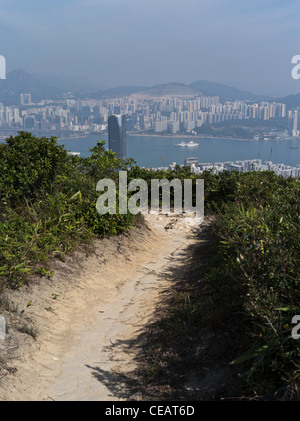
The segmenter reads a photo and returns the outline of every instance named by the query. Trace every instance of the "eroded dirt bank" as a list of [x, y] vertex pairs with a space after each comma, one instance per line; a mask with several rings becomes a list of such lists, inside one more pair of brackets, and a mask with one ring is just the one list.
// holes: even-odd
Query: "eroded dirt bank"
[[197, 231], [202, 221], [180, 216], [147, 215], [146, 221], [149, 228], [143, 227], [121, 237], [99, 240], [95, 244], [95, 250], [87, 257], [82, 253], [77, 253], [63, 262], [54, 262], [54, 276], [50, 279], [13, 292], [8, 299], [14, 303], [9, 305], [14, 312], [22, 313], [24, 320], [24, 330], [36, 332], [36, 339], [14, 327], [14, 318], [7, 314], [8, 322], [7, 338], [0, 344], [3, 355], [11, 349], [13, 357], [8, 364], [11, 372], [0, 380], [0, 400], [40, 400], [96, 400], [103, 401], [129, 399], [127, 387], [121, 382], [122, 375], [135, 369], [134, 357], [143, 343], [137, 343], [136, 339], [153, 316], [161, 292], [171, 287], [170, 280], [162, 275], [167, 271], [169, 265], [182, 265], [186, 262], [188, 246], [197, 242]]

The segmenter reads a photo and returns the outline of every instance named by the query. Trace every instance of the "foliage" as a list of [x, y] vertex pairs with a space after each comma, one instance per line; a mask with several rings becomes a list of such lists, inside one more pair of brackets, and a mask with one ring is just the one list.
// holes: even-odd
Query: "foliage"
[[[139, 178], [147, 181], [149, 188], [152, 179], [192, 179], [203, 178], [205, 185], [205, 214], [218, 215], [215, 229], [216, 241], [203, 292], [194, 294], [200, 302], [187, 300], [175, 318], [193, 324], [205, 320], [213, 326], [215, 320], [223, 320], [218, 333], [220, 338], [227, 338], [227, 349], [231, 349], [233, 364], [241, 364], [249, 390], [264, 399], [299, 399], [299, 344], [291, 335], [293, 315], [300, 314], [300, 240], [299, 235], [300, 179], [277, 177], [273, 172], [223, 173], [215, 175], [209, 170], [199, 175], [192, 174], [189, 167], [176, 167], [174, 171], [150, 171], [136, 166], [133, 160], [124, 161], [116, 158], [114, 153], [105, 150], [103, 142], [98, 142], [88, 158], [70, 156], [63, 146], [59, 146], [55, 138], [37, 137], [25, 132], [21, 132], [16, 136], [8, 138], [0, 147], [1, 178], [0, 183], [0, 286], [18, 287], [28, 280], [31, 275], [36, 273], [52, 276], [47, 267], [48, 258], [55, 255], [61, 258], [72, 249], [98, 236], [119, 234], [132, 225], [133, 215], [98, 215], [95, 204], [97, 199], [96, 184], [102, 177], [109, 177], [118, 182], [118, 171], [128, 169], [128, 182]], [[174, 196], [171, 190], [171, 205]]]
[[299, 343], [291, 337], [293, 315], [300, 314], [300, 279], [299, 275], [300, 255], [299, 217], [300, 213], [300, 179], [278, 177], [271, 173], [256, 173], [239, 174], [235, 184], [236, 188], [232, 203], [228, 203], [223, 207], [218, 219], [215, 231], [219, 239], [215, 248], [214, 262], [207, 276], [210, 294], [210, 298], [214, 304], [212, 308], [207, 302], [207, 310], [214, 319], [218, 313], [224, 322], [222, 336], [226, 328], [231, 342], [230, 347], [234, 347], [233, 364], [242, 364], [247, 375], [247, 381], [251, 391], [266, 399], [299, 399], [299, 375], [300, 371], [299, 358]]
[[299, 399], [300, 363], [299, 342], [291, 337], [293, 315], [300, 314], [300, 278], [299, 274], [300, 260], [300, 179], [280, 177], [269, 171], [240, 173], [236, 172], [224, 172], [214, 175], [208, 170], [199, 175], [191, 174], [188, 167], [177, 168], [175, 172], [158, 172], [135, 168], [129, 173], [133, 177], [146, 179], [150, 183], [151, 178], [168, 178], [177, 177], [183, 182], [184, 178], [203, 178], [205, 183], [205, 213], [217, 216], [217, 221], [214, 228], [214, 251], [211, 257], [210, 268], [206, 276], [206, 280], [193, 289], [193, 304], [189, 300], [175, 312], [169, 309], [178, 322], [185, 316], [184, 323], [195, 326], [195, 320], [186, 319], [186, 314], [198, 318], [200, 325], [204, 321], [215, 331], [220, 350], [225, 349], [224, 353], [231, 358], [233, 365], [239, 365], [249, 397], [278, 400]]
[[95, 204], [97, 199], [96, 184], [100, 177], [115, 177], [117, 169], [125, 168], [133, 162], [116, 159], [114, 153], [104, 150], [104, 142], [100, 142], [92, 149], [89, 159], [69, 155], [63, 146], [58, 146], [56, 138], [38, 138], [26, 132], [20, 132], [17, 136], [8, 138], [5, 143], [0, 145], [0, 161], [2, 169], [0, 185], [0, 287], [4, 285], [19, 286], [28, 279], [29, 274], [39, 273], [49, 275], [46, 265], [50, 256], [62, 256], [82, 242], [88, 242], [96, 236], [111, 235], [117, 234], [128, 228], [132, 222], [132, 215], [98, 215]]
[[67, 154], [67, 152], [62, 146], [58, 146], [55, 138], [48, 139], [44, 137], [38, 138], [26, 132], [20, 132], [18, 136], [6, 138], [6, 143], [0, 145], [0, 159], [2, 170], [0, 184], [1, 197], [14, 202], [26, 195], [26, 197], [35, 197], [40, 191], [49, 189], [59, 174], [68, 174], [71, 169], [71, 161]]

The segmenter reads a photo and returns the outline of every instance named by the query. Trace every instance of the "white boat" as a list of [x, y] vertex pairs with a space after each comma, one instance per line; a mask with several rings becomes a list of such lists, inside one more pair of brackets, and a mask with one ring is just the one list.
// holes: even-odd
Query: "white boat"
[[196, 143], [192, 141], [188, 142], [184, 142], [182, 141], [181, 143], [176, 146], [181, 146], [183, 147], [188, 146], [186, 147], [198, 146], [198, 143]]

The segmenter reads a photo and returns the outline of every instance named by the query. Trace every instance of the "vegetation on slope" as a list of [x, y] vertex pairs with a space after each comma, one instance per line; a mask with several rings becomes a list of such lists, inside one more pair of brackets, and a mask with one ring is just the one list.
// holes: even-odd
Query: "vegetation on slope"
[[[209, 398], [214, 399], [228, 398], [270, 400], [299, 400], [300, 373], [299, 354], [299, 341], [291, 335], [295, 326], [292, 322], [293, 317], [300, 314], [300, 278], [299, 274], [300, 260], [300, 179], [278, 177], [273, 172], [223, 173], [214, 176], [208, 171], [201, 175], [205, 180], [205, 202], [206, 214], [216, 216], [208, 244], [193, 253], [192, 263], [188, 263], [186, 278], [179, 285], [174, 274], [174, 287], [172, 296], [167, 303], [169, 311], [164, 313], [151, 333], [154, 346], [149, 349], [146, 372], [151, 372], [151, 384], [160, 385], [163, 391], [165, 382], [175, 378], [173, 372], [182, 373], [182, 366], [186, 373], [197, 373], [199, 383], [208, 360], [215, 356], [212, 366], [221, 362], [232, 369], [227, 382], [219, 385]], [[186, 178], [188, 168], [177, 171], [177, 176]], [[193, 398], [203, 399], [209, 397], [200, 390]], [[188, 392], [175, 390], [180, 396]], [[185, 382], [181, 379], [181, 389]], [[205, 272], [203, 266], [205, 259]]]
[[244, 364], [247, 382], [253, 394], [265, 399], [299, 399], [300, 354], [299, 341], [292, 336], [292, 317], [300, 313], [300, 278], [299, 274], [300, 260], [300, 179], [277, 177], [272, 172], [240, 174], [236, 182], [233, 201], [225, 206], [218, 218], [215, 230], [218, 238], [213, 264], [207, 275], [207, 282], [211, 293], [206, 309], [214, 318], [218, 314], [229, 331], [228, 340], [241, 345], [236, 349], [233, 364]]
[[[47, 266], [49, 258], [55, 256], [61, 258], [72, 249], [99, 236], [119, 234], [133, 223], [133, 215], [98, 215], [95, 204], [97, 199], [96, 184], [101, 178], [110, 177], [118, 182], [118, 170], [128, 169], [128, 182], [134, 178], [142, 178], [150, 184], [152, 178], [181, 179], [202, 177], [205, 182], [205, 212], [217, 218], [208, 250], [214, 250], [206, 258], [205, 271], [186, 278], [180, 293], [175, 289], [172, 303], [160, 324], [164, 334], [164, 350], [172, 345], [166, 341], [170, 334], [177, 338], [188, 338], [193, 345], [185, 355], [183, 347], [177, 357], [177, 363], [186, 368], [192, 363], [193, 367], [202, 364], [198, 351], [203, 332], [208, 328], [214, 333], [214, 348], [228, 360], [228, 366], [239, 367], [243, 387], [239, 397], [280, 400], [299, 399], [300, 366], [299, 361], [299, 341], [292, 337], [292, 317], [300, 313], [300, 240], [299, 236], [300, 180], [280, 177], [271, 172], [229, 173], [225, 172], [215, 175], [208, 171], [198, 176], [191, 174], [188, 167], [178, 167], [173, 171], [148, 171], [135, 166], [132, 161], [119, 161], [111, 151], [106, 151], [103, 142], [98, 142], [88, 158], [72, 156], [53, 138], [38, 138], [26, 132], [21, 132], [16, 136], [8, 138], [0, 147], [1, 178], [0, 185], [0, 286], [19, 287], [34, 274], [51, 275]], [[164, 361], [160, 373], [167, 370], [168, 351], [164, 351]], [[201, 251], [197, 252], [191, 268], [204, 257]], [[234, 387], [230, 389], [221, 391], [231, 397]], [[147, 381], [155, 382], [155, 373], [151, 373]], [[159, 347], [156, 342], [155, 360]], [[176, 363], [171, 370], [176, 371]]]
[[53, 256], [63, 257], [69, 250], [98, 236], [118, 234], [130, 226], [132, 219], [131, 215], [98, 215], [95, 205], [98, 195], [96, 191], [96, 182], [103, 177], [116, 177], [116, 169], [126, 169], [127, 163], [115, 158], [114, 154], [104, 149], [104, 142], [100, 142], [93, 148], [89, 157], [85, 158], [69, 155], [63, 146], [59, 146], [55, 138], [38, 138], [26, 132], [21, 132], [16, 136], [8, 138], [4, 144], [0, 144], [0, 163], [1, 167], [0, 190], [0, 287], [7, 285], [15, 287], [23, 284], [31, 274], [50, 274], [47, 269], [47, 260]]

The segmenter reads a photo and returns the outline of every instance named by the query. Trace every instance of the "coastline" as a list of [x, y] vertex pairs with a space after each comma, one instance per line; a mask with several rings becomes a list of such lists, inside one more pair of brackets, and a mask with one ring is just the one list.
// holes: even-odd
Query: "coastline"
[[[183, 134], [179, 135], [175, 135], [167, 134], [169, 135], [158, 134], [154, 134], [134, 132], [127, 132], [127, 136], [138, 137], [149, 137], [158, 138], [175, 139], [206, 140], [222, 140], [227, 141], [225, 140], [247, 141], [260, 142], [269, 141], [264, 139], [244, 138], [229, 137], [219, 136], [199, 136]], [[78, 136], [68, 136], [59, 138], [59, 140], [70, 140], [75, 139], [84, 138], [90, 135], [98, 135], [98, 133], [94, 132], [92, 133], [82, 134]], [[280, 139], [268, 139], [271, 141], [277, 140], [280, 141], [285, 141], [298, 139], [300, 138], [284, 138]], [[106, 132], [99, 132], [99, 136], [103, 135], [107, 136], [109, 134]]]
[[[215, 140], [236, 140], [247, 141], [245, 140], [252, 141], [256, 141], [256, 139], [237, 138], [231, 137], [216, 137], [206, 136], [184, 135], [167, 135], [153, 134], [149, 134], [133, 132], [127, 132], [127, 136], [140, 137], [155, 137], [159, 138], [178, 139], [183, 139], [210, 140], [208, 139]], [[90, 134], [94, 134], [96, 135], [98, 133], [89, 133], [79, 136], [61, 137], [60, 140], [68, 140], [75, 139], [84, 138], [90, 135]], [[99, 132], [99, 136], [103, 135], [107, 136], [107, 132], [103, 133]]]
[[140, 136], [143, 137], [158, 137], [176, 139], [187, 138], [192, 139], [203, 140], [210, 140], [208, 139], [215, 140], [241, 140], [246, 141], [244, 140], [253, 141], [258, 141], [255, 139], [236, 138], [232, 137], [219, 137], [205, 136], [185, 135], [166, 135], [138, 133], [134, 132], [132, 133], [127, 133], [127, 135], [138, 137]]
[[79, 139], [84, 138], [90, 135], [90, 133], [86, 134], [84, 134], [77, 136], [70, 136], [58, 137], [60, 141], [61, 140], [66, 140]]
[[266, 139], [243, 138], [229, 137], [221, 136], [223, 137], [217, 136], [219, 137], [207, 136], [183, 135], [173, 135], [167, 134], [169, 135], [157, 134], [149, 134], [143, 133], [132, 132], [126, 134], [128, 135], [137, 137], [141, 136], [142, 137], [157, 137], [175, 139], [187, 138], [191, 139], [204, 140], [228, 140], [249, 141], [268, 141], [268, 140], [272, 141], [277, 140], [279, 141], [298, 140], [300, 139], [300, 137], [293, 137], [278, 139], [272, 139], [264, 140]]
[[[127, 136], [138, 137], [145, 137], [162, 138], [171, 139], [210, 140], [222, 140], [251, 141], [258, 142], [269, 141], [264, 139], [245, 138], [241, 138], [221, 136], [208, 136], [188, 134], [160, 134], [140, 132], [127, 132]], [[100, 132], [95, 132], [81, 133], [76, 134], [74, 133], [67, 135], [61, 132], [61, 136], [56, 132], [54, 130], [53, 135], [51, 132], [45, 133], [39, 133], [39, 131], [33, 130], [32, 133], [38, 136], [41, 135], [51, 136], [58, 137], [59, 140], [71, 140], [82, 139], [87, 137], [91, 135], [99, 136], [100, 139], [102, 135], [108, 136], [108, 131]], [[274, 139], [268, 139], [271, 141], [275, 140], [282, 141], [295, 140], [299, 140], [300, 137], [288, 137], [290, 138]], [[8, 134], [6, 135], [0, 135], [0, 142], [4, 142], [6, 138], [10, 136], [16, 134]]]

